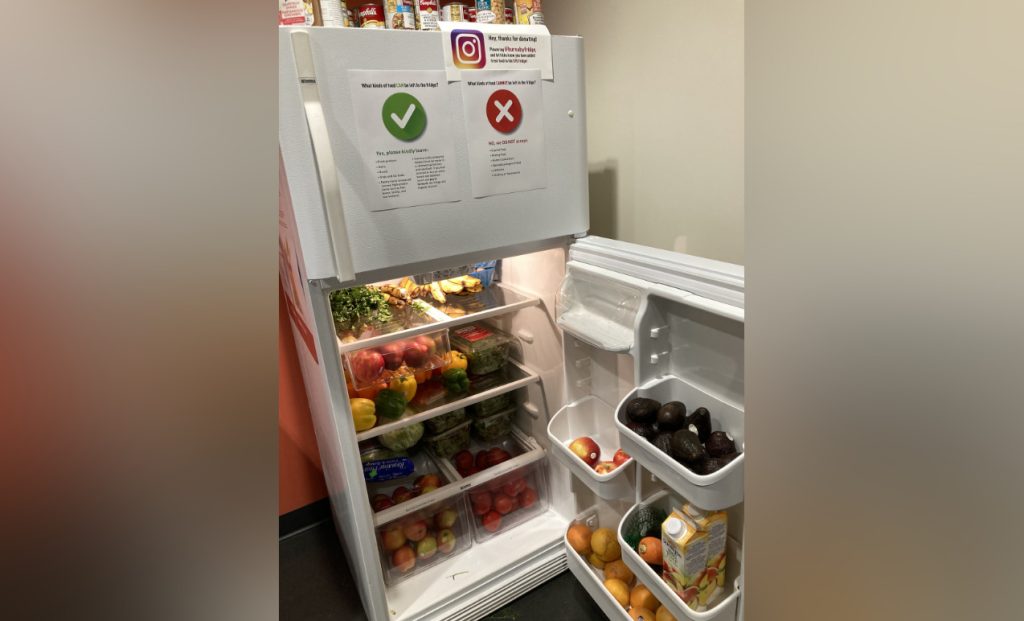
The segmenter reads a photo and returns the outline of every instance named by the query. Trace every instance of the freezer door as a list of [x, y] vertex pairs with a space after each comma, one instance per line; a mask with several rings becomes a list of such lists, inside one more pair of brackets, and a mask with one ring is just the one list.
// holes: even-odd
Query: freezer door
[[474, 199], [471, 185], [461, 82], [444, 82], [454, 155], [458, 201], [380, 211], [380, 188], [369, 183], [373, 159], [361, 148], [349, 85], [349, 70], [443, 70], [442, 33], [387, 30], [282, 28], [280, 32], [279, 81], [279, 137], [309, 278], [367, 282], [441, 266], [450, 267], [562, 245], [567, 236], [585, 232], [589, 224], [582, 38], [552, 36], [554, 80], [542, 80], [546, 188]]

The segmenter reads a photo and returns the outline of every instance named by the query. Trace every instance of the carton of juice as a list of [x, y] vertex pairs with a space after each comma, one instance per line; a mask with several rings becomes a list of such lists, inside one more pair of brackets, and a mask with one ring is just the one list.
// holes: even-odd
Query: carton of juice
[[725, 584], [725, 573], [727, 554], [727, 539], [728, 517], [725, 511], [706, 511], [687, 503], [683, 507], [682, 513], [690, 518], [699, 530], [707, 534], [708, 538], [708, 558], [704, 575], [698, 582], [698, 587], [700, 591], [698, 599], [700, 605], [705, 606]]
[[698, 584], [705, 574], [708, 556], [708, 535], [697, 527], [695, 523], [678, 510], [674, 510], [662, 525], [663, 577], [687, 605], [696, 610], [699, 605], [700, 590]]

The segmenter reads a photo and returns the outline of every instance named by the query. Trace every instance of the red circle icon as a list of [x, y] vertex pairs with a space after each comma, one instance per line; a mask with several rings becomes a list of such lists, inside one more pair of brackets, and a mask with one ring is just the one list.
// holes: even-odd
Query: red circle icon
[[515, 94], [505, 89], [501, 89], [493, 93], [489, 98], [486, 105], [486, 113], [489, 123], [498, 131], [506, 134], [515, 130], [521, 122], [522, 116], [521, 104]]

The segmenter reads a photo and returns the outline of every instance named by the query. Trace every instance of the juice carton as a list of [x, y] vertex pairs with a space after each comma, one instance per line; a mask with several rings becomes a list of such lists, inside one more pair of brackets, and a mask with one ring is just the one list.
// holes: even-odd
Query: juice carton
[[705, 606], [725, 584], [725, 573], [727, 554], [727, 538], [728, 518], [725, 511], [706, 511], [689, 504], [685, 504], [682, 511], [696, 526], [700, 531], [706, 533], [708, 537], [708, 558], [704, 576], [697, 582], [700, 592], [698, 600], [701, 606]]
[[708, 534], [699, 529], [693, 521], [677, 510], [673, 510], [669, 517], [662, 523], [663, 577], [687, 605], [694, 609], [698, 608], [700, 591], [697, 583], [704, 577], [708, 556]]

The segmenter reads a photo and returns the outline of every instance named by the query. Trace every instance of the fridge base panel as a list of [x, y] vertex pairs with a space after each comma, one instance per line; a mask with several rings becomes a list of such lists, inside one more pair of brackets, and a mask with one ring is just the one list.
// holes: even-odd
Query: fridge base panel
[[444, 620], [472, 620], [481, 618], [559, 574], [567, 569], [563, 538], [569, 521], [551, 509], [529, 521], [528, 528], [516, 528], [473, 547], [470, 551], [389, 588], [387, 594], [390, 617], [397, 621]]

